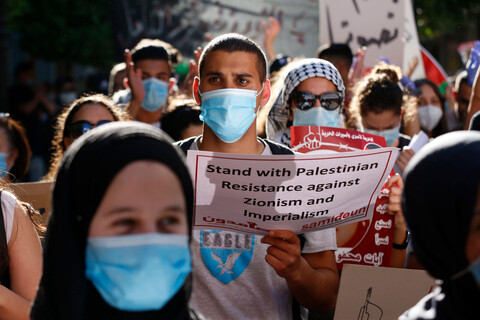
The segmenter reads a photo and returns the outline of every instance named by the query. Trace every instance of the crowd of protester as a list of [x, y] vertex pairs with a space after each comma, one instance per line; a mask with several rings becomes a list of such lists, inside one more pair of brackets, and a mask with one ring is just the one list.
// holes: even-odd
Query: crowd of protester
[[[334, 228], [298, 235], [288, 230], [272, 230], [264, 237], [222, 230], [216, 232], [227, 240], [240, 237], [253, 248], [251, 261], [237, 260], [246, 267], [239, 279], [227, 274], [222, 278], [213, 276], [201, 251], [210, 234], [192, 226], [194, 193], [185, 157], [188, 150], [264, 155], [291, 154], [290, 126], [315, 126], [351, 129], [383, 137], [387, 146], [401, 149], [393, 170], [398, 174], [389, 178], [389, 214], [395, 217], [391, 267], [424, 269], [439, 282], [436, 290], [402, 315], [399, 319], [475, 319], [480, 317], [480, 132], [480, 43], [472, 49], [470, 62], [443, 94], [430, 79], [410, 79], [385, 58], [365, 74], [362, 70], [362, 49], [355, 64], [349, 46], [342, 44], [326, 44], [320, 47], [316, 57], [297, 58], [276, 53], [273, 44], [282, 26], [273, 18], [264, 24], [266, 55], [257, 43], [239, 34], [223, 34], [195, 51], [188, 76], [177, 83], [173, 68], [183, 57], [171, 44], [157, 39], [144, 39], [125, 52], [125, 61], [112, 66], [107, 95], [95, 92], [79, 95], [70, 78], [58, 82], [56, 96], [51, 96], [46, 85], [34, 85], [34, 65], [24, 62], [16, 68], [16, 82], [9, 90], [9, 114], [0, 114], [0, 174], [1, 178], [0, 251], [0, 319], [301, 319], [333, 319], [340, 279], [334, 252], [340, 245]], [[53, 181], [52, 211], [47, 226], [39, 226], [31, 217], [36, 214], [31, 206], [15, 197], [9, 183]], [[416, 154], [408, 144], [422, 130], [431, 141]]]

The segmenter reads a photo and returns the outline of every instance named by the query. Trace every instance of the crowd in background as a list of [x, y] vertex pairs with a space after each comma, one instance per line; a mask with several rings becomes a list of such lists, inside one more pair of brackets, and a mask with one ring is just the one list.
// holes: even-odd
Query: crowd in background
[[[242, 37], [215, 39], [206, 47], [196, 49], [188, 74], [181, 77], [173, 72], [183, 56], [172, 45], [158, 39], [145, 39], [125, 51], [125, 62], [112, 66], [107, 95], [97, 92], [78, 93], [71, 78], [60, 79], [54, 87], [35, 83], [34, 65], [28, 62], [17, 65], [15, 83], [9, 90], [9, 114], [0, 115], [0, 172], [3, 186], [0, 243], [0, 319], [27, 319], [34, 300], [31, 318], [36, 319], [159, 319], [197, 319], [244, 318], [259, 319], [278, 307], [265, 298], [266, 313], [262, 314], [259, 306], [247, 307], [248, 297], [232, 301], [205, 278], [194, 262], [207, 233], [192, 229], [193, 190], [181, 149], [264, 154], [290, 154], [290, 126], [319, 126], [351, 129], [384, 137], [387, 146], [401, 149], [395, 164], [396, 177], [389, 181], [391, 214], [396, 218], [391, 266], [426, 269], [433, 277], [444, 281], [428, 299], [403, 315], [401, 319], [473, 319], [478, 316], [480, 237], [480, 132], [480, 41], [475, 44], [464, 70], [459, 70], [443, 92], [429, 79], [410, 79], [413, 69], [405, 74], [386, 57], [370, 70], [364, 69], [363, 58], [368, 52], [363, 48], [354, 54], [346, 44], [327, 44], [320, 47], [316, 57], [290, 57], [274, 51], [273, 44], [280, 30], [279, 22], [272, 18], [265, 26], [266, 69], [250, 62], [251, 56], [238, 56], [247, 70], [250, 65], [261, 80], [255, 89], [248, 75], [230, 79], [224, 73], [212, 72], [239, 52], [251, 54], [261, 62], [263, 52]], [[261, 240], [252, 240], [252, 246], [265, 246], [266, 258], [255, 265], [256, 271], [267, 268], [268, 288], [258, 289], [280, 297], [271, 298], [279, 304], [297, 299], [310, 312], [309, 319], [327, 319], [332, 317], [339, 282], [332, 252], [337, 248], [334, 229], [302, 239], [288, 233], [270, 234]], [[35, 214], [29, 204], [20, 202], [9, 191], [9, 183], [53, 181], [53, 214], [47, 226], [34, 225], [29, 218]], [[228, 87], [255, 105], [255, 114], [237, 107], [227, 125], [228, 110], [211, 111], [216, 104], [229, 102]], [[416, 155], [409, 146], [412, 137], [422, 130], [431, 141]], [[242, 289], [254, 298], [254, 285], [262, 286], [252, 273]], [[310, 271], [312, 281], [324, 285], [323, 291], [310, 289], [303, 279]], [[108, 265], [121, 265], [124, 273], [111, 271]], [[282, 312], [286, 319], [295, 319], [295, 311]], [[46, 229], [47, 236], [43, 244], [36, 237]], [[430, 307], [438, 312], [432, 317], [424, 316]], [[302, 270], [302, 276], [293, 277], [293, 270]], [[239, 45], [224, 48], [222, 41]], [[119, 241], [122, 236], [128, 237], [128, 243]], [[131, 262], [125, 262], [124, 256], [132, 256]], [[292, 294], [283, 297], [285, 288]], [[139, 199], [128, 204], [127, 198]], [[454, 213], [459, 219], [449, 220]]]

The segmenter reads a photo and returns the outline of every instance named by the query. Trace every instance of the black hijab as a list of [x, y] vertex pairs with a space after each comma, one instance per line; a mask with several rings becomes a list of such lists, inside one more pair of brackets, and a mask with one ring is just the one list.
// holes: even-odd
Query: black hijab
[[193, 200], [193, 190], [190, 176], [181, 151], [172, 145], [172, 140], [160, 130], [145, 124], [134, 122], [116, 122], [99, 127], [87, 133], [75, 141], [66, 152], [59, 169], [53, 192], [52, 214], [48, 226], [45, 242], [43, 274], [39, 290], [32, 311], [31, 319], [185, 319], [189, 317], [187, 304], [190, 292], [190, 279], [186, 280], [184, 285], [179, 291], [161, 310], [144, 312], [127, 312], [112, 308], [104, 301], [85, 275], [85, 252], [90, 222], [108, 187], [117, 173], [130, 163], [139, 160], [152, 160], [160, 162], [170, 168], [180, 181], [186, 200], [189, 228], [189, 235], [191, 235]]
[[465, 253], [466, 241], [480, 185], [480, 132], [457, 131], [440, 136], [425, 146], [409, 163], [404, 174], [405, 186], [402, 202], [405, 216], [409, 228], [412, 234], [413, 249], [420, 262], [432, 276], [443, 281], [442, 288], [445, 297], [437, 306], [437, 315], [435, 319], [476, 319], [480, 314], [480, 291], [476, 285], [475, 279], [468, 273], [459, 278], [452, 280], [456, 274], [465, 269], [469, 265]]

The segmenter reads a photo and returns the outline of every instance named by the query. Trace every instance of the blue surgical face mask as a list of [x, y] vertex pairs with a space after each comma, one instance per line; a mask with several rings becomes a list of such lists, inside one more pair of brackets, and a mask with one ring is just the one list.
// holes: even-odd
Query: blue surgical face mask
[[390, 129], [381, 131], [368, 129], [363, 129], [363, 132], [375, 135], [384, 137], [386, 141], [386, 146], [391, 146], [395, 140], [399, 137], [400, 131], [400, 123], [397, 127]]
[[475, 278], [478, 285], [479, 287], [480, 285], [480, 257], [478, 257], [476, 261], [469, 265], [468, 269], [474, 277]]
[[168, 91], [169, 83], [158, 79], [153, 77], [143, 80], [143, 84], [145, 88], [146, 92], [145, 97], [142, 103], [142, 108], [149, 112], [153, 112], [158, 110], [164, 105], [166, 100], [168, 96]]
[[160, 309], [176, 294], [183, 285], [186, 278], [191, 271], [191, 259], [188, 236], [184, 235], [155, 233], [149, 234], [130, 235], [109, 237], [96, 237], [88, 238], [86, 250], [86, 276], [93, 284], [105, 301], [114, 308], [127, 311], [143, 311]]
[[339, 109], [333, 110], [327, 110], [322, 107], [313, 107], [304, 111], [297, 108], [293, 108], [293, 126], [313, 126], [330, 127], [339, 128]]
[[255, 90], [237, 89], [220, 89], [207, 92], [200, 94], [202, 98], [201, 111], [200, 120], [204, 121], [214, 132], [218, 138], [227, 143], [233, 143], [241, 138], [252, 124], [256, 116], [255, 110], [256, 106], [256, 98], [263, 90], [263, 85], [261, 90], [257, 95]]
[[478, 286], [480, 287], [480, 255], [477, 259], [466, 268], [464, 269], [452, 276], [452, 280], [455, 280], [469, 273], [472, 274], [476, 281]]
[[6, 160], [7, 154], [2, 152], [1, 154], [0, 152], [0, 178], [3, 178], [7, 176], [9, 170], [7, 167]]

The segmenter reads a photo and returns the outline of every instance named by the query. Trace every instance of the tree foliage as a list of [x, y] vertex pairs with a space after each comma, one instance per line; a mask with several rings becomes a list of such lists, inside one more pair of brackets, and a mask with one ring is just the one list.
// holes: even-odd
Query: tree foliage
[[459, 34], [465, 34], [465, 31], [475, 27], [471, 22], [477, 22], [480, 12], [480, 1], [464, 0], [415, 0], [414, 5], [417, 24], [417, 29], [421, 39], [429, 40], [446, 35], [453, 36]]
[[[22, 48], [36, 57], [53, 60], [102, 66], [109, 66], [113, 60], [113, 39], [110, 20], [110, 0], [7, 0], [9, 25], [11, 29], [20, 31], [22, 35]], [[469, 0], [413, 0], [419, 35], [422, 40], [431, 40], [443, 35], [465, 35], [465, 31], [476, 27], [471, 23], [477, 23], [480, 16], [480, 2]]]
[[7, 0], [7, 13], [10, 29], [17, 30], [21, 33], [21, 45], [23, 49], [36, 57], [51, 60], [63, 61], [71, 63], [80, 63], [99, 66], [109, 66], [113, 60], [113, 41], [107, 0]]

